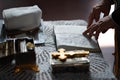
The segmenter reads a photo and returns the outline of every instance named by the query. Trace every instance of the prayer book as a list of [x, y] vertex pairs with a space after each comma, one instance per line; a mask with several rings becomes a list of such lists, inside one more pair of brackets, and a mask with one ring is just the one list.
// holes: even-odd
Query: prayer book
[[87, 37], [82, 34], [86, 29], [86, 26], [82, 26], [70, 25], [55, 25], [54, 28], [55, 37], [56, 45], [57, 49], [62, 48], [66, 49], [67, 50], [87, 50], [91, 52], [100, 52], [100, 50], [97, 40], [96, 41], [94, 37], [90, 38]]

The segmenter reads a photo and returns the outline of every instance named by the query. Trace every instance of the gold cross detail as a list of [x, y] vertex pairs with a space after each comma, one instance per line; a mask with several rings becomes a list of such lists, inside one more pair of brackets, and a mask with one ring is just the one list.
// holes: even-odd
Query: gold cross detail
[[61, 48], [59, 49], [57, 50], [59, 51], [52, 52], [52, 58], [60, 59], [60, 61], [64, 61], [68, 58], [79, 57], [84, 57], [88, 55], [89, 55], [89, 51], [81, 50], [67, 51], [64, 50], [66, 49]]

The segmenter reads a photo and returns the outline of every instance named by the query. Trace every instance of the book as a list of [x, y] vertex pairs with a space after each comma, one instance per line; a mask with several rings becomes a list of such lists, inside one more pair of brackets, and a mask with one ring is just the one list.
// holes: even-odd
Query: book
[[58, 59], [52, 59], [52, 64], [51, 62], [52, 68], [52, 73], [59, 73], [72, 72], [88, 72], [89, 71], [90, 63], [89, 59], [86, 57], [79, 57], [77, 58], [69, 58], [64, 62], [62, 62]]
[[96, 37], [88, 38], [82, 34], [86, 29], [86, 26], [82, 26], [70, 25], [55, 25], [54, 28], [55, 37], [56, 45], [57, 49], [62, 48], [66, 49], [67, 50], [87, 50], [91, 52], [100, 52], [100, 50], [97, 40], [94, 38]]

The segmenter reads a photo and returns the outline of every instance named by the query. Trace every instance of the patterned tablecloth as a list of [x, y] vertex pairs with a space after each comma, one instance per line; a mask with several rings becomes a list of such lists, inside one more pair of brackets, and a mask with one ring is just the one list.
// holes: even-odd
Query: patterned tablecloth
[[45, 37], [45, 46], [37, 46], [35, 47], [36, 55], [36, 62], [39, 67], [40, 71], [41, 72], [35, 72], [31, 70], [24, 70], [20, 72], [15, 74], [14, 71], [15, 64], [9, 64], [2, 66], [0, 64], [0, 80], [117, 80], [112, 72], [111, 68], [109, 66], [104, 60], [101, 52], [97, 53], [89, 53], [91, 54], [87, 57], [90, 59], [90, 71], [88, 72], [80, 72], [72, 73], [68, 72], [64, 73], [60, 73], [52, 74], [52, 68], [50, 64], [50, 52], [56, 50], [55, 46], [54, 35], [53, 29], [54, 25], [86, 25], [87, 23], [85, 21], [81, 20], [73, 20], [67, 21], [69, 20], [65, 21], [44, 21], [42, 25], [43, 29], [42, 27]]

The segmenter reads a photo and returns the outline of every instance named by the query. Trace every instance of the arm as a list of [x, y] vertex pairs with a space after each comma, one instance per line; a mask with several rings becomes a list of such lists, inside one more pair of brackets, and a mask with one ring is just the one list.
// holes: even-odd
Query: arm
[[120, 7], [116, 9], [112, 14], [112, 18], [117, 25], [120, 26]]
[[[101, 32], [104, 33], [109, 29], [112, 28], [116, 28], [117, 24], [116, 26], [116, 23], [119, 23], [120, 26], [120, 23], [119, 22], [120, 20], [118, 22], [118, 18], [120, 18], [119, 12], [120, 14], [120, 8], [118, 11], [118, 9], [112, 14], [113, 20], [110, 15], [109, 17], [109, 13], [111, 5], [113, 2], [110, 2], [110, 0], [100, 0], [100, 3], [99, 3], [93, 7], [92, 13], [91, 13], [89, 18], [88, 21], [88, 26], [87, 30], [83, 32], [83, 35], [86, 35], [91, 38], [93, 36], [95, 36], [96, 39], [98, 39], [99, 35]], [[101, 12], [104, 13], [104, 17], [100, 19], [99, 18]], [[94, 24], [93, 22], [94, 18], [96, 22]], [[116, 18], [117, 16], [117, 20]]]
[[97, 4], [93, 6], [93, 9], [92, 9], [88, 19], [88, 27], [90, 27], [90, 26], [93, 22], [95, 19], [96, 23], [100, 18], [101, 11], [104, 15], [104, 17], [109, 15], [110, 10], [112, 3], [113, 5], [113, 0], [100, 0]]

